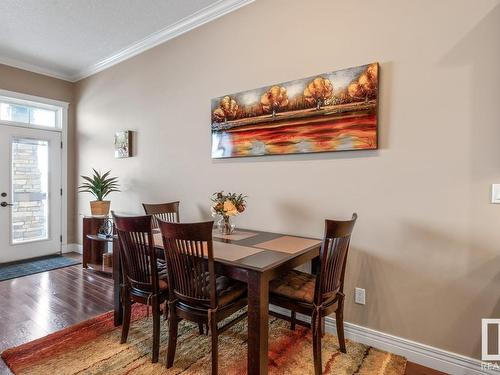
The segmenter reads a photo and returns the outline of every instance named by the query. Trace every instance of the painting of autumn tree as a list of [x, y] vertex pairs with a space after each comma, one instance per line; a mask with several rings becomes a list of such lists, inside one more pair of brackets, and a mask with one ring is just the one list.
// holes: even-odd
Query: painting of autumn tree
[[367, 65], [329, 72], [302, 79], [272, 85], [211, 99], [212, 158], [219, 158], [284, 154], [377, 149], [378, 62]]

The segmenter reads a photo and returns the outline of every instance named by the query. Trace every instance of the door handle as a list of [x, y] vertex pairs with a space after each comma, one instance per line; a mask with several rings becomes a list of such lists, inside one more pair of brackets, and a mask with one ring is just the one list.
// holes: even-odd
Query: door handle
[[12, 206], [15, 204], [11, 203], [8, 203], [4, 201], [5, 202], [1, 202], [0, 205], [2, 207]]

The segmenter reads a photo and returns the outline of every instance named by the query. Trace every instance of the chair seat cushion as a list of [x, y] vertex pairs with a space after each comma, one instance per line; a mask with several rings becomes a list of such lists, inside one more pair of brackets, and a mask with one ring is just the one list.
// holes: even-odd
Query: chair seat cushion
[[316, 281], [316, 277], [313, 275], [295, 270], [291, 270], [270, 282], [270, 293], [276, 295], [294, 300], [312, 304], [313, 302]]
[[166, 278], [159, 279], [159, 285], [160, 291], [163, 291], [168, 289], [168, 282]]
[[216, 276], [216, 292], [218, 296], [218, 300], [219, 306], [224, 306], [229, 304], [246, 294], [247, 289], [246, 284], [229, 278], [224, 276]]
[[162, 260], [157, 260], [157, 269], [158, 273], [159, 283], [160, 290], [167, 290], [168, 288], [168, 277], [166, 265], [166, 262]]
[[157, 271], [160, 279], [167, 279], [168, 276], [167, 271], [166, 262], [162, 260], [157, 260]]

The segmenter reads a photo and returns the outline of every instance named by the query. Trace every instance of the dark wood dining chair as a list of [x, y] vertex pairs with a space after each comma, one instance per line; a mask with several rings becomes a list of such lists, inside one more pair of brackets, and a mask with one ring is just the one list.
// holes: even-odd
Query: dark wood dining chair
[[145, 212], [148, 215], [153, 215], [153, 227], [158, 229], [158, 224], [157, 219], [169, 222], [180, 222], [179, 213], [179, 207], [180, 201], [165, 203], [155, 204], [148, 204], [144, 203], [142, 204]]
[[183, 319], [208, 325], [211, 334], [212, 364], [212, 374], [217, 374], [218, 364], [218, 335], [245, 317], [247, 312], [242, 313], [220, 328], [218, 323], [247, 305], [247, 291], [246, 284], [215, 274], [212, 235], [213, 222], [183, 224], [166, 222], [158, 219], [159, 227], [162, 234], [170, 288], [169, 293], [169, 338], [167, 356], [167, 369], [173, 366], [176, 349], [178, 322]]
[[[291, 322], [291, 329], [295, 330], [295, 323], [312, 328], [313, 342], [313, 352], [315, 375], [322, 374], [321, 341], [324, 330], [322, 324], [324, 317], [334, 312], [336, 316], [337, 335], [341, 352], [346, 353], [343, 320], [344, 295], [343, 290], [346, 264], [351, 235], [358, 214], [354, 213], [351, 220], [345, 221], [325, 220], [325, 232], [320, 252], [320, 264], [318, 276], [294, 270], [289, 271], [270, 282], [270, 294], [269, 303], [291, 310], [291, 317], [274, 312], [270, 314]], [[296, 318], [296, 312], [311, 316], [311, 325]]]
[[[151, 306], [153, 319], [153, 344], [152, 363], [158, 363], [160, 336], [161, 304], [168, 300], [168, 284], [166, 278], [166, 272], [163, 274], [159, 273], [157, 265], [157, 257], [153, 241], [152, 226], [152, 219], [151, 215], [145, 216], [130, 217], [118, 216], [112, 212], [120, 246], [120, 258], [122, 262], [124, 280], [121, 290], [121, 296], [123, 304], [123, 319], [121, 343], [126, 343], [131, 319], [131, 305], [135, 302]], [[164, 312], [168, 314], [166, 302]]]

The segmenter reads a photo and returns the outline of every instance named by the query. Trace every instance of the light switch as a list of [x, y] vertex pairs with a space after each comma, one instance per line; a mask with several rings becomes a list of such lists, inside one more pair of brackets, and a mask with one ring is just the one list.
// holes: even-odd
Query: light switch
[[492, 184], [492, 192], [491, 203], [500, 204], [500, 184]]

